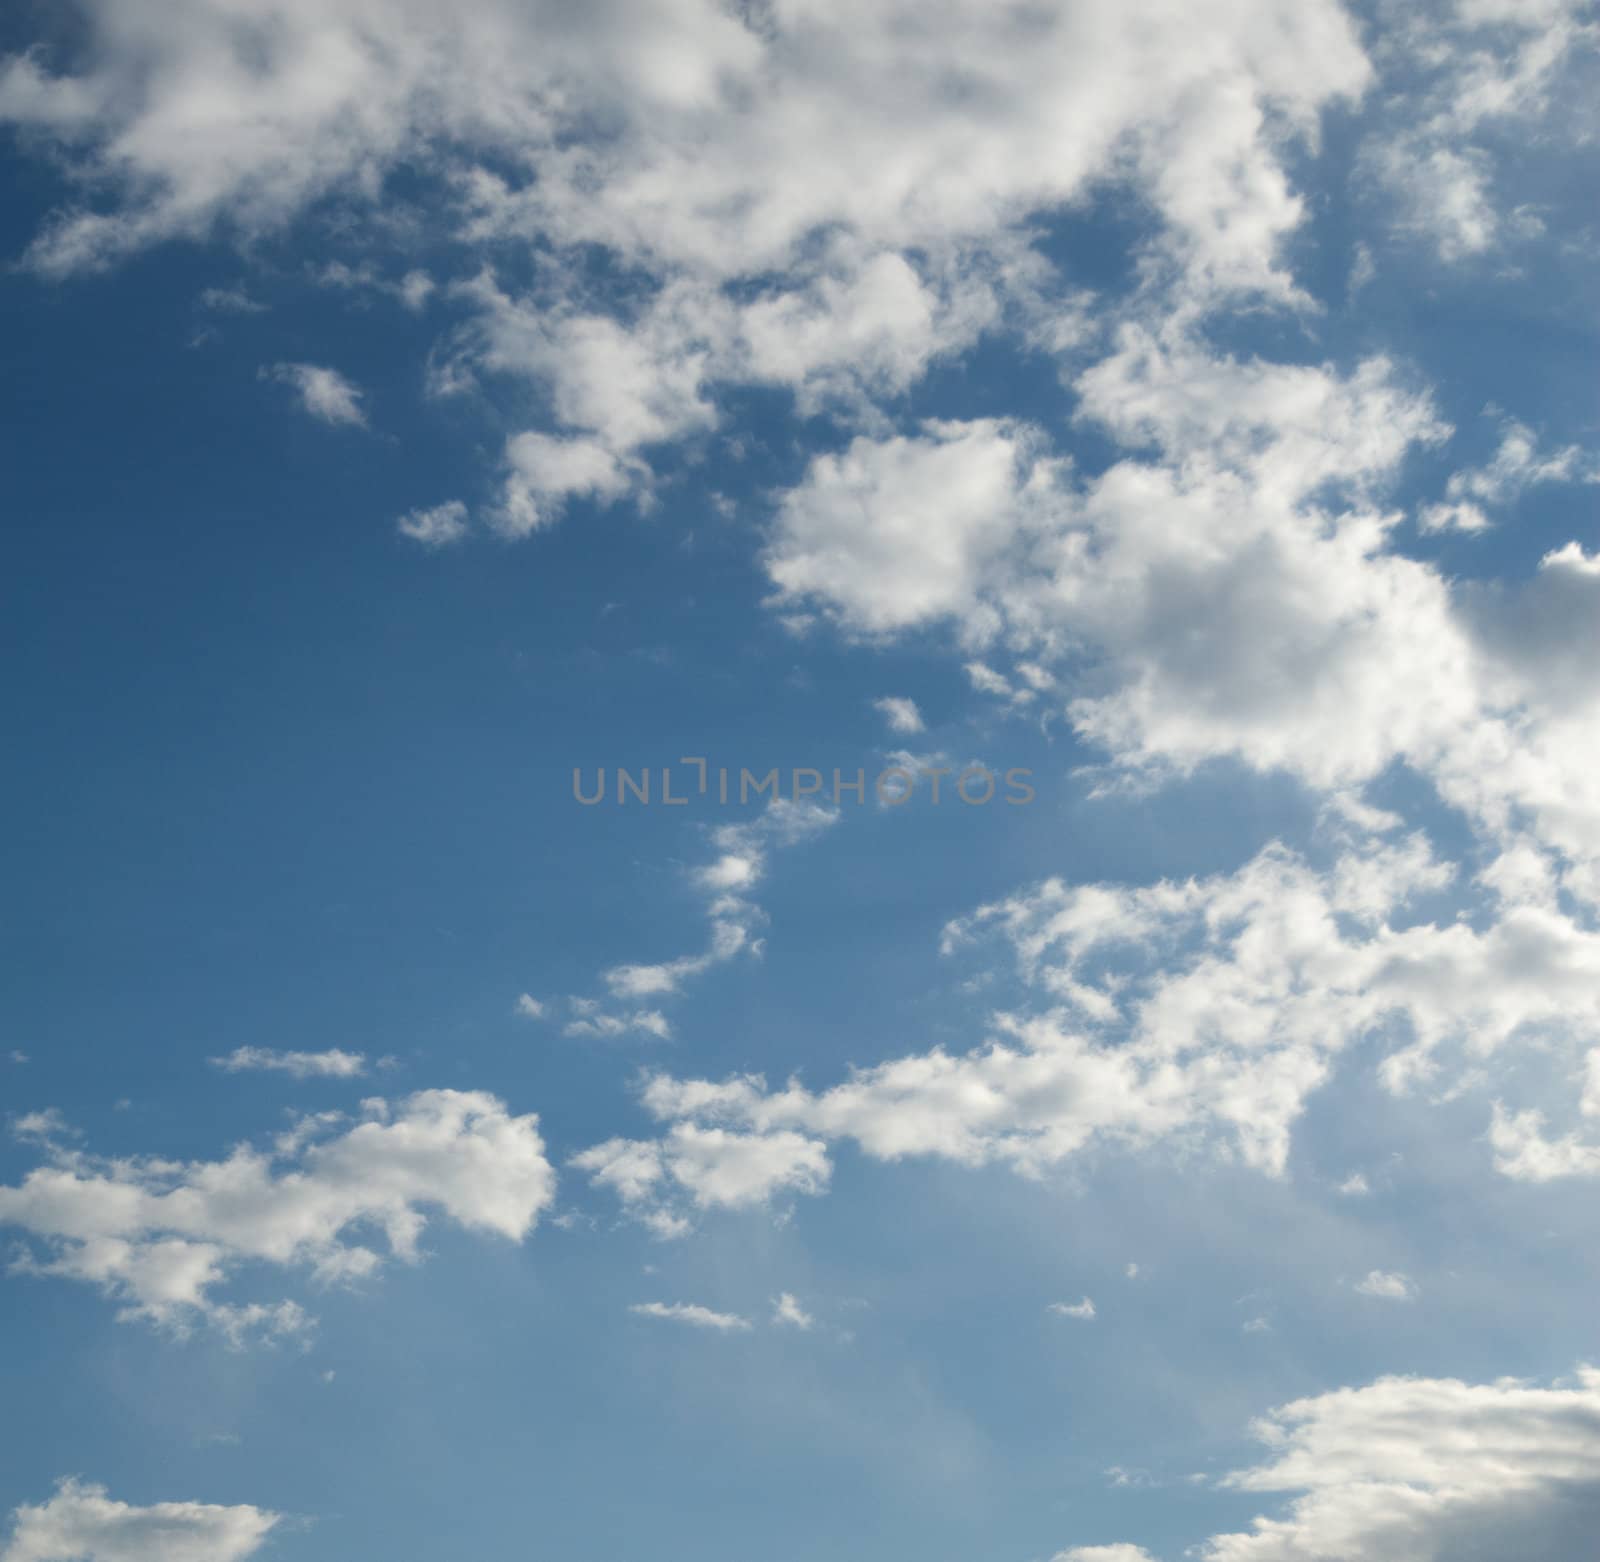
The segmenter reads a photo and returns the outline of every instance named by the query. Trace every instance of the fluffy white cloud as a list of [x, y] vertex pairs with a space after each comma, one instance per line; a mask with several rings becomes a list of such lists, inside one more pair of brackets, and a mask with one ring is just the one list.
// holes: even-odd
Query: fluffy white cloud
[[891, 731], [898, 734], [915, 734], [924, 730], [926, 724], [914, 700], [905, 697], [885, 696], [874, 701], [874, 706], [884, 718]]
[[1051, 1562], [1157, 1562], [1144, 1548], [1128, 1544], [1113, 1544], [1104, 1546], [1077, 1547], [1057, 1554]]
[[1544, 1388], [1509, 1380], [1477, 1385], [1451, 1380], [1385, 1378], [1363, 1389], [1346, 1389], [1283, 1406], [1257, 1425], [1257, 1434], [1273, 1451], [1271, 1463], [1230, 1476], [1225, 1484], [1249, 1492], [1300, 1492], [1285, 1519], [1258, 1519], [1253, 1533], [1215, 1537], [1204, 1554], [1213, 1562], [1304, 1562], [1332, 1556], [1362, 1557], [1363, 1562], [1434, 1562], [1442, 1558], [1517, 1556], [1531, 1562], [1565, 1562], [1582, 1552], [1600, 1496], [1600, 1375], [1585, 1368], [1572, 1385]]
[[[1576, 543], [1550, 551], [1530, 580], [1458, 583], [1394, 546], [1399, 515], [1380, 506], [1406, 452], [1447, 435], [1427, 399], [1381, 358], [1349, 370], [1220, 358], [1182, 327], [1127, 324], [1111, 353], [1079, 374], [1080, 414], [1137, 451], [1083, 482], [1047, 453], [1037, 433], [994, 420], [938, 425], [917, 436], [859, 437], [843, 454], [817, 457], [803, 483], [783, 500], [769, 543], [767, 568], [786, 604], [820, 606], [853, 632], [887, 636], [944, 622], [984, 655], [967, 666], [977, 688], [1015, 705], [1060, 698], [1076, 728], [1124, 766], [1167, 775], [1225, 756], [1350, 797], [1397, 762], [1412, 766], [1507, 852], [1526, 834], [1557, 853], [1561, 887], [1600, 903], [1600, 753], [1595, 736], [1600, 565]], [[1530, 481], [1587, 475], [1584, 458], [1571, 446], [1542, 459], [1514, 424], [1493, 463], [1455, 483], [1456, 504], [1509, 497]]]
[[[686, 268], [757, 274], [780, 266], [809, 234], [839, 229], [900, 251], [982, 234], [1069, 199], [1096, 177], [1128, 167], [1173, 231], [1173, 243], [1220, 284], [1282, 287], [1272, 250], [1300, 214], [1279, 163], [1284, 136], [1310, 133], [1324, 104], [1363, 91], [1371, 73], [1347, 16], [1333, 3], [1245, 5], [1223, 0], [1178, 9], [1165, 0], [1006, 12], [949, 0], [932, 28], [903, 0], [863, 10], [834, 0], [786, 0], [749, 17], [704, 0], [655, 0], [582, 12], [544, 3], [332, 0], [313, 8], [287, 0], [189, 0], [183, 29], [150, 0], [87, 0], [81, 7], [93, 47], [59, 75], [28, 55], [8, 61], [0, 81], [0, 116], [58, 137], [123, 196], [108, 212], [65, 212], [34, 248], [35, 263], [54, 271], [92, 264], [173, 234], [199, 235], [223, 220], [256, 231], [280, 224], [329, 189], [370, 200], [386, 165], [428, 156], [460, 180], [483, 231], [541, 233]], [[512, 155], [515, 174], [488, 173], [474, 150]]]
[[314, 418], [332, 425], [366, 426], [366, 416], [361, 406], [362, 392], [341, 374], [332, 368], [304, 363], [281, 363], [262, 371], [264, 375], [288, 385], [295, 391], [302, 409]]
[[378, 1099], [364, 1103], [365, 1119], [339, 1133], [340, 1113], [306, 1118], [267, 1151], [241, 1144], [224, 1161], [184, 1163], [148, 1158], [110, 1160], [55, 1146], [49, 1163], [29, 1173], [19, 1187], [0, 1187], [0, 1221], [35, 1237], [39, 1249], [23, 1263], [26, 1272], [92, 1282], [123, 1305], [123, 1314], [181, 1330], [204, 1318], [236, 1336], [257, 1326], [280, 1332], [303, 1327], [307, 1320], [296, 1304], [238, 1307], [213, 1295], [246, 1262], [307, 1268], [324, 1281], [350, 1280], [375, 1273], [384, 1258], [354, 1233], [381, 1232], [390, 1256], [414, 1262], [430, 1208], [468, 1228], [520, 1242], [553, 1200], [555, 1179], [533, 1114], [513, 1118], [500, 1100], [487, 1093], [429, 1089], [390, 1106]]
[[15, 1511], [10, 1539], [0, 1550], [0, 1562], [240, 1562], [256, 1554], [280, 1521], [277, 1514], [248, 1505], [220, 1506], [191, 1502], [165, 1502], [143, 1507], [112, 1500], [104, 1488], [70, 1479], [60, 1482], [56, 1494], [42, 1505], [23, 1505]]
[[1546, 1114], [1535, 1108], [1513, 1113], [1497, 1103], [1490, 1133], [1497, 1169], [1519, 1181], [1546, 1182], [1571, 1177], [1600, 1176], [1600, 1144], [1575, 1131], [1555, 1139], [1546, 1135]]
[[[1033, 1176], [1097, 1144], [1201, 1143], [1274, 1176], [1285, 1169], [1295, 1120], [1356, 1039], [1379, 1044], [1383, 1082], [1398, 1091], [1446, 1071], [1482, 1072], [1503, 1049], [1522, 1041], [1581, 1060], [1600, 1038], [1600, 938], [1552, 905], [1507, 898], [1481, 927], [1418, 918], [1412, 904], [1451, 886], [1453, 876], [1418, 836], [1387, 844], [1366, 841], [1322, 870], [1275, 846], [1232, 875], [1136, 888], [1045, 882], [951, 925], [945, 943], [952, 953], [998, 933], [1014, 951], [1022, 978], [1045, 1000], [1044, 1012], [996, 1014], [988, 1043], [961, 1056], [936, 1049], [854, 1069], [846, 1081], [815, 1091], [794, 1080], [775, 1090], [756, 1074], [716, 1081], [653, 1076], [641, 1088], [644, 1107], [669, 1126], [660, 1140], [614, 1140], [585, 1152], [576, 1162], [643, 1219], [665, 1214], [673, 1233], [684, 1228], [680, 1205], [746, 1207], [787, 1189], [815, 1193], [826, 1187], [828, 1145], [850, 1139], [872, 1158], [937, 1157], [971, 1165], [1000, 1162]], [[1502, 1170], [1533, 1175], [1509, 1150], [1503, 1125], [1495, 1138]]]
[[[1187, 1553], [1215, 1562], [1463, 1562], [1516, 1557], [1527, 1562], [1569, 1562], [1587, 1552], [1600, 1502], [1600, 1373], [1584, 1367], [1571, 1382], [1545, 1387], [1508, 1378], [1482, 1385], [1447, 1379], [1393, 1377], [1289, 1403], [1254, 1424], [1253, 1433], [1271, 1451], [1269, 1462], [1225, 1477], [1222, 1487], [1242, 1492], [1294, 1494], [1283, 1517], [1258, 1517], [1249, 1532], [1217, 1535]], [[1154, 1562], [1139, 1547], [1086, 1547], [1061, 1554], [1069, 1562]]]
[[857, 438], [843, 454], [816, 457], [803, 484], [784, 496], [765, 563], [783, 599], [821, 601], [850, 627], [869, 633], [903, 630], [941, 618], [982, 618], [982, 596], [1002, 573], [1011, 550], [1041, 522], [1054, 485], [1056, 464], [1034, 459], [1025, 430], [988, 419], [968, 424], [934, 423], [916, 437]]
[[[943, 0], [935, 26], [913, 0], [853, 7], [836, 0], [785, 0], [747, 12], [709, 0], [646, 0], [574, 11], [556, 0], [407, 0], [397, 7], [372, 0], [186, 0], [183, 27], [153, 0], [80, 0], [85, 49], [57, 61], [32, 53], [0, 62], [0, 121], [30, 128], [99, 199], [66, 205], [32, 243], [29, 262], [52, 276], [97, 267], [165, 238], [272, 232], [332, 196], [353, 228], [386, 197], [385, 174], [402, 163], [424, 177], [464, 255], [485, 257], [477, 279], [452, 286], [475, 316], [442, 357], [434, 386], [445, 391], [506, 374], [536, 383], [548, 404], [549, 422], [507, 440], [502, 498], [486, 519], [512, 537], [549, 525], [570, 499], [650, 498], [650, 448], [715, 426], [717, 384], [785, 386], [803, 413], [839, 405], [860, 416], [915, 383], [933, 362], [1003, 328], [1059, 350], [1086, 330], [1082, 293], [1041, 259], [1031, 224], [1111, 180], [1131, 185], [1157, 219], [1148, 252], [1192, 302], [1242, 294], [1302, 304], [1280, 252], [1304, 211], [1284, 169], [1294, 150], [1314, 143], [1322, 110], [1363, 94], [1373, 76], [1352, 24], [1336, 0], [1140, 0], [997, 10], [979, 0]], [[418, 309], [435, 289], [433, 277], [338, 259], [317, 273], [333, 286], [383, 289]], [[282, 365], [309, 410], [333, 422], [362, 422], [357, 392], [327, 368]], [[599, 250], [638, 284], [622, 302], [585, 285], [581, 257]], [[534, 279], [513, 292], [492, 270], [508, 243], [537, 258]]]
[[613, 1190], [629, 1213], [663, 1237], [682, 1236], [692, 1227], [685, 1210], [740, 1209], [765, 1204], [780, 1193], [815, 1194], [825, 1190], [832, 1172], [823, 1141], [789, 1129], [750, 1133], [680, 1121], [659, 1140], [611, 1139], [573, 1156], [571, 1165], [589, 1174], [595, 1185]]
[[209, 1059], [212, 1065], [226, 1072], [259, 1071], [285, 1072], [296, 1078], [324, 1077], [339, 1078], [359, 1077], [367, 1071], [365, 1054], [347, 1052], [337, 1049], [314, 1053], [295, 1051], [284, 1051], [243, 1045], [226, 1056]]
[[1416, 1285], [1407, 1277], [1402, 1274], [1373, 1270], [1355, 1287], [1361, 1295], [1387, 1300], [1406, 1302], [1414, 1301], [1418, 1295]]

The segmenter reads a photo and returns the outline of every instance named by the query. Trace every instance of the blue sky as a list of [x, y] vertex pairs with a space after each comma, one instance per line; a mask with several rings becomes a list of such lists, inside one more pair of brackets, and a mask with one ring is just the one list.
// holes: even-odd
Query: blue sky
[[[1600, 1508], [1592, 1195], [1600, 1169], [1600, 579], [1593, 191], [1596, 17], [1574, 0], [945, 5], [639, 0], [582, 8], [507, 0], [77, 0], [0, 21], [0, 431], [4, 460], [7, 977], [0, 1027], [1, 1562], [220, 1562], [519, 1557], [562, 1562], [1472, 1562], [1578, 1562]], [[786, 797], [737, 800], [739, 772], [777, 770]], [[615, 801], [618, 768], [653, 773], [651, 803]], [[897, 807], [873, 795], [891, 768], [917, 778]]]

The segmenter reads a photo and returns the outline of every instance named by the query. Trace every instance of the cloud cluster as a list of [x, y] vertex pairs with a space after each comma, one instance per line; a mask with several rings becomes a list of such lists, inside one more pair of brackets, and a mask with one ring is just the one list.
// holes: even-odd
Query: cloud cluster
[[[579, 1155], [573, 1163], [665, 1235], [681, 1232], [696, 1209], [751, 1207], [781, 1193], [821, 1193], [829, 1183], [829, 1146], [850, 1140], [871, 1158], [935, 1157], [970, 1165], [1001, 1162], [1034, 1176], [1096, 1145], [1198, 1144], [1275, 1176], [1286, 1168], [1294, 1122], [1355, 1040], [1380, 1042], [1382, 1080], [1393, 1090], [1481, 1071], [1505, 1048], [1522, 1041], [1581, 1061], [1600, 1039], [1600, 938], [1552, 903], [1505, 897], [1483, 927], [1425, 918], [1414, 908], [1452, 887], [1454, 873], [1415, 835], [1386, 843], [1367, 840], [1321, 869], [1281, 846], [1270, 847], [1235, 873], [1139, 888], [1046, 881], [950, 925], [947, 951], [1001, 936], [1043, 1009], [995, 1015], [993, 1040], [962, 1056], [935, 1049], [855, 1069], [846, 1081], [815, 1091], [794, 1078], [775, 1090], [758, 1074], [716, 1081], [652, 1075], [640, 1091], [645, 1110], [670, 1126], [659, 1140], [612, 1140]], [[1502, 1170], [1544, 1176], [1517, 1161], [1503, 1120], [1494, 1132]], [[1397, 1277], [1369, 1276], [1369, 1294], [1396, 1296]]]
[[23, 1505], [15, 1511], [10, 1539], [0, 1549], [0, 1562], [241, 1562], [256, 1554], [280, 1521], [277, 1514], [248, 1505], [220, 1506], [191, 1502], [164, 1502], [141, 1508], [111, 1499], [104, 1488], [69, 1478], [60, 1483], [54, 1496], [41, 1505]]
[[[1382, 503], [1407, 453], [1448, 435], [1428, 397], [1381, 357], [1348, 369], [1221, 357], [1181, 325], [1129, 322], [1112, 352], [1079, 374], [1080, 416], [1111, 434], [1125, 453], [1092, 479], [1079, 479], [1031, 428], [992, 419], [929, 425], [915, 435], [859, 436], [843, 454], [816, 456], [803, 482], [783, 498], [765, 564], [787, 607], [823, 611], [852, 633], [878, 637], [947, 624], [979, 659], [968, 664], [977, 687], [1009, 703], [1055, 689], [1076, 729], [1123, 766], [1165, 776], [1225, 757], [1332, 791], [1358, 790], [1403, 762], [1508, 849], [1526, 834], [1559, 854], [1565, 889], [1600, 904], [1600, 756], [1594, 737], [1600, 685], [1593, 653], [1600, 606], [1600, 562], [1576, 542], [1547, 553], [1525, 581], [1460, 584], [1395, 546], [1402, 515]], [[1505, 501], [1530, 483], [1587, 478], [1590, 465], [1573, 446], [1540, 458], [1526, 430], [1513, 424], [1489, 468], [1460, 474], [1430, 517], [1478, 500]]]
[[[427, 214], [482, 264], [450, 289], [471, 319], [439, 361], [434, 387], [446, 392], [507, 374], [540, 390], [551, 419], [506, 437], [501, 496], [484, 518], [513, 537], [547, 526], [571, 499], [649, 498], [652, 449], [714, 428], [718, 385], [779, 386], [806, 412], [834, 405], [864, 416], [990, 329], [1016, 329], [1055, 347], [1077, 336], [1077, 284], [1055, 276], [1034, 243], [1036, 224], [1112, 182], [1133, 189], [1151, 220], [1146, 259], [1194, 302], [1243, 296], [1303, 305], [1280, 253], [1304, 212], [1285, 165], [1316, 137], [1322, 111], [1365, 92], [1373, 70], [1336, 0], [1094, 1], [1048, 9], [943, 0], [935, 17], [913, 1], [798, 0], [734, 9], [711, 0], [642, 0], [574, 9], [557, 1], [333, 0], [187, 0], [182, 27], [154, 0], [80, 0], [83, 49], [23, 54], [0, 63], [0, 118], [51, 144], [78, 189], [30, 246], [28, 262], [50, 276], [92, 269], [162, 240], [279, 232], [324, 198], [342, 201], [348, 227], [375, 213], [401, 163], [429, 187]], [[333, 423], [364, 423], [358, 391], [330, 368], [294, 363], [276, 366], [312, 414]], [[597, 295], [577, 260], [598, 250], [636, 286]], [[436, 509], [409, 523], [425, 543], [452, 540], [456, 517]], [[437, 288], [415, 270], [392, 288], [415, 309]], [[513, 283], [494, 269], [507, 243], [534, 262]], [[341, 261], [333, 281], [352, 285], [377, 271]]]
[[337, 1112], [305, 1119], [267, 1150], [240, 1144], [221, 1162], [173, 1162], [154, 1158], [106, 1159], [53, 1143], [50, 1158], [15, 1187], [0, 1187], [0, 1224], [22, 1229], [36, 1244], [20, 1265], [26, 1272], [91, 1282], [121, 1304], [123, 1314], [180, 1331], [203, 1319], [236, 1338], [248, 1331], [295, 1332], [310, 1322], [297, 1303], [233, 1305], [213, 1294], [248, 1265], [303, 1268], [323, 1282], [351, 1281], [374, 1274], [384, 1261], [367, 1234], [381, 1234], [389, 1256], [413, 1263], [431, 1209], [470, 1229], [520, 1242], [553, 1200], [555, 1179], [533, 1114], [513, 1118], [497, 1097], [479, 1092], [429, 1089], [391, 1105], [376, 1099], [364, 1103], [365, 1119], [343, 1129]]
[[1515, 202], [1515, 186], [1506, 177], [1518, 147], [1538, 142], [1546, 155], [1584, 156], [1597, 122], [1592, 108], [1600, 34], [1584, 0], [1455, 0], [1420, 16], [1393, 11], [1380, 50], [1380, 63], [1399, 87], [1368, 135], [1361, 160], [1363, 170], [1389, 198], [1392, 225], [1401, 236], [1431, 247], [1445, 265], [1467, 263], [1544, 234], [1544, 222], [1537, 205]]

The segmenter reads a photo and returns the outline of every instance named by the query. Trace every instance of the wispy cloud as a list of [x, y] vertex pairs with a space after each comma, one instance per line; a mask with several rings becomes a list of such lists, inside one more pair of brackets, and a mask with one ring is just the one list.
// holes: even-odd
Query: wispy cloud
[[744, 1332], [753, 1329], [750, 1321], [739, 1315], [717, 1312], [698, 1304], [650, 1302], [633, 1305], [629, 1310], [636, 1315], [677, 1322], [697, 1328], [721, 1332]]
[[300, 1079], [315, 1077], [344, 1078], [359, 1077], [367, 1072], [366, 1055], [335, 1049], [320, 1052], [284, 1051], [252, 1046], [241, 1046], [225, 1056], [210, 1058], [209, 1063], [224, 1072], [267, 1071], [283, 1072]]
[[290, 386], [295, 391], [300, 407], [311, 416], [330, 425], [365, 427], [367, 420], [361, 404], [364, 394], [338, 371], [332, 368], [304, 363], [280, 363], [261, 370], [262, 376]]

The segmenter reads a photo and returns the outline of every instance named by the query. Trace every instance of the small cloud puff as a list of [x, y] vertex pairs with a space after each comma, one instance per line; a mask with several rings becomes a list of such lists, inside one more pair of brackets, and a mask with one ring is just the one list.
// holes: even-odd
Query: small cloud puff
[[1086, 1297], [1078, 1304], [1051, 1303], [1048, 1310], [1055, 1315], [1086, 1321], [1092, 1320], [1097, 1316], [1095, 1305], [1090, 1298]]
[[288, 385], [296, 392], [302, 409], [313, 417], [330, 425], [366, 427], [367, 420], [360, 404], [363, 393], [340, 373], [332, 368], [302, 363], [281, 363], [262, 369], [260, 377]]

